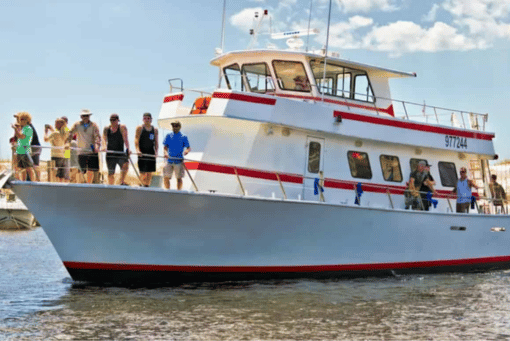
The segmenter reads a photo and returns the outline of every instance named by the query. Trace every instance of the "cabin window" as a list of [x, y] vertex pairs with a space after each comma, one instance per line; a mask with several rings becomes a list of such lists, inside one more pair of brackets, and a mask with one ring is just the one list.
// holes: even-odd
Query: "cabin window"
[[439, 161], [438, 166], [441, 182], [441, 184], [445, 187], [456, 187], [458, 179], [455, 164], [451, 162], [440, 162]]
[[244, 91], [244, 86], [242, 80], [240, 68], [238, 64], [233, 64], [224, 68], [224, 72], [225, 80], [227, 85], [230, 90]]
[[309, 61], [319, 92], [322, 93], [333, 96], [347, 98], [368, 102], [374, 102], [375, 100], [368, 76], [366, 72], [362, 70], [358, 70], [342, 66], [329, 61], [326, 64], [325, 80], [323, 83], [324, 75], [324, 60], [314, 59]]
[[381, 155], [380, 158], [381, 167], [383, 175], [385, 181], [400, 182], [403, 180], [402, 175], [399, 159], [397, 156]]
[[410, 163], [411, 173], [418, 169], [417, 168], [419, 162], [422, 161], [426, 162], [428, 164], [427, 160], [425, 159], [418, 159], [412, 158], [411, 160], [410, 158]]
[[311, 89], [310, 82], [306, 74], [304, 66], [301, 62], [285, 61], [273, 61], [273, 65], [279, 87], [284, 90], [288, 90], [306, 92], [310, 92]]
[[364, 152], [352, 151], [348, 151], [347, 155], [348, 157], [348, 161], [352, 177], [357, 178], [368, 179], [372, 179], [372, 174], [368, 156], [368, 154]]
[[242, 69], [242, 73], [246, 80], [250, 91], [253, 92], [262, 93], [271, 92], [275, 90], [272, 77], [268, 67], [266, 63], [260, 63], [254, 64], [243, 65]]
[[318, 173], [320, 169], [321, 144], [317, 142], [311, 141], [309, 144], [309, 149], [308, 172], [310, 173]]
[[337, 76], [337, 96], [343, 97], [346, 98], [351, 98], [350, 93], [351, 95], [350, 85], [351, 87], [351, 73], [347, 72], [343, 72], [345, 73], [339, 74]]
[[370, 102], [374, 102], [374, 98], [370, 84], [368, 78], [366, 74], [361, 74], [363, 75], [356, 75], [355, 78], [355, 84], [354, 99], [362, 101]]

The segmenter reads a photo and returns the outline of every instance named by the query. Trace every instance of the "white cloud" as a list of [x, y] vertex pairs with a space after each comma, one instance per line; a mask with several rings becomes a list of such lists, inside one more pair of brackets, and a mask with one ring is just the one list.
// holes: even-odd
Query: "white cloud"
[[399, 8], [396, 0], [336, 0], [340, 9], [342, 9], [345, 13], [356, 12], [368, 12], [374, 10], [378, 10], [388, 12], [398, 10]]
[[373, 50], [390, 52], [391, 56], [397, 56], [407, 52], [433, 52], [449, 50], [469, 50], [481, 47], [475, 41], [459, 33], [456, 28], [441, 22], [436, 23], [430, 28], [426, 29], [415, 23], [407, 21], [400, 21], [381, 27], [376, 27], [364, 37], [362, 47]]
[[432, 8], [431, 9], [423, 18], [424, 21], [430, 22], [434, 22], [436, 18], [437, 12], [440, 8], [441, 7], [437, 4], [433, 4]]

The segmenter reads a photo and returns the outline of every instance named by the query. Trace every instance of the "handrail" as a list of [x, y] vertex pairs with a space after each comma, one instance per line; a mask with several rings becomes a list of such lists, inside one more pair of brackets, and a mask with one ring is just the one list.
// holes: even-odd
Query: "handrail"
[[[234, 165], [228, 165], [217, 163], [206, 162], [201, 160], [196, 160], [185, 158], [173, 158], [168, 156], [137, 153], [130, 153], [130, 155], [167, 159], [182, 160], [186, 171], [195, 190], [198, 192], [199, 190], [185, 162], [199, 162], [202, 164], [213, 166], [224, 166], [232, 167], [235, 175], [238, 181], [243, 196], [248, 195], [241, 179], [242, 174], [239, 173], [239, 167]], [[384, 185], [369, 183], [361, 183], [364, 185], [380, 189], [382, 193], [387, 193], [390, 207], [394, 208], [394, 204], [391, 195], [391, 190], [395, 190], [402, 191], [404, 195], [408, 189], [397, 188], [394, 186]], [[314, 180], [317, 178], [304, 175], [273, 171], [275, 178], [278, 182], [285, 201], [287, 198], [287, 194], [283, 186], [281, 175], [295, 177], [297, 176], [303, 179]], [[453, 210], [450, 199], [456, 199], [457, 195], [453, 193], [444, 193], [444, 192], [435, 196], [436, 199], [446, 199], [446, 200], [451, 211]], [[319, 175], [320, 186], [324, 187], [324, 181], [341, 183], [345, 183], [345, 181], [333, 179], [325, 179], [323, 173]], [[500, 199], [482, 196], [478, 196], [477, 200], [491, 204], [496, 200], [501, 201]], [[100, 150], [99, 153], [108, 153], [113, 154], [126, 155], [125, 152], [112, 151], [104, 150]], [[503, 213], [507, 212], [508, 200], [504, 199], [502, 207]], [[64, 149], [64, 147], [41, 146], [40, 149]], [[349, 181], [353, 186], [357, 198], [358, 196], [356, 189], [357, 181]], [[68, 148], [72, 150], [91, 152], [90, 149]], [[255, 171], [264, 171], [251, 168], [240, 168], [244, 170]], [[319, 198], [321, 202], [325, 202], [324, 196], [320, 194]], [[417, 192], [420, 194], [427, 194], [427, 192]]]

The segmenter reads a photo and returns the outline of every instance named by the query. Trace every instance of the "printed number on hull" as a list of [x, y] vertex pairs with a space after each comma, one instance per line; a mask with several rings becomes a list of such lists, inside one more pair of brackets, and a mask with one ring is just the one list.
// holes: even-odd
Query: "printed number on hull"
[[451, 148], [462, 149], [460, 148], [467, 149], [468, 145], [467, 144], [467, 138], [463, 137], [454, 136], [450, 135], [446, 135], [445, 138], [445, 143], [446, 147]]

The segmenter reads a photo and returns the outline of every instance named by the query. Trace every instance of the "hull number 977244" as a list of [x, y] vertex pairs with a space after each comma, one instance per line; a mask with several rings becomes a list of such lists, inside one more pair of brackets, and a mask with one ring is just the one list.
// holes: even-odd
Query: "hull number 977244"
[[445, 143], [446, 147], [451, 148], [462, 149], [460, 148], [467, 149], [468, 145], [467, 144], [467, 138], [463, 137], [453, 136], [449, 135], [445, 135]]

